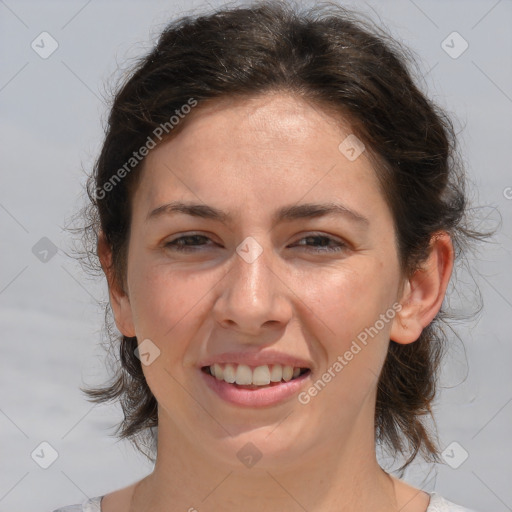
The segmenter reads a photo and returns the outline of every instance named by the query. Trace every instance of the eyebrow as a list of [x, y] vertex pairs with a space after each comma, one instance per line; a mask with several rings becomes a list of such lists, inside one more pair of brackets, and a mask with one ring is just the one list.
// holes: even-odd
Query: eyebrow
[[[276, 211], [272, 219], [273, 225], [286, 221], [290, 221], [302, 219], [315, 218], [332, 215], [341, 215], [361, 225], [369, 225], [369, 219], [358, 213], [338, 203], [329, 202], [320, 204], [312, 203], [285, 206]], [[230, 215], [223, 211], [205, 204], [187, 203], [179, 201], [172, 201], [156, 208], [149, 213], [146, 218], [146, 222], [165, 215], [184, 214], [201, 218], [219, 221], [228, 224], [232, 219]]]

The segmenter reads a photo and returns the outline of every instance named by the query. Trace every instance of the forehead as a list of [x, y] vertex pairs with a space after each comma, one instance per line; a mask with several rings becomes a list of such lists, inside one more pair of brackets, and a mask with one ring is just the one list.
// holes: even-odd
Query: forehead
[[[188, 137], [182, 137], [180, 142], [184, 146], [196, 144], [194, 138], [199, 134], [207, 139], [223, 139], [233, 145], [240, 140], [249, 145], [258, 145], [263, 140], [267, 141], [267, 148], [277, 148], [278, 144], [288, 148], [301, 143], [310, 143], [314, 140], [333, 135], [337, 138], [344, 132], [350, 133], [350, 123], [339, 115], [335, 116], [308, 99], [284, 92], [269, 92], [258, 96], [248, 97], [229, 97], [210, 100], [196, 108], [183, 119]], [[250, 130], [250, 139], [246, 136]], [[210, 130], [213, 125], [217, 130]]]
[[326, 194], [344, 196], [347, 202], [357, 203], [356, 192], [370, 199], [379, 192], [379, 185], [373, 166], [364, 151], [358, 158], [352, 161], [340, 150], [340, 144], [349, 136], [353, 137], [348, 121], [296, 96], [284, 93], [273, 93], [250, 98], [228, 98], [211, 101], [197, 107], [183, 119], [182, 129], [174, 137], [153, 149], [145, 159], [138, 202], [143, 202], [148, 209], [166, 201], [172, 193], [210, 204], [209, 198], [215, 197], [227, 203], [242, 195], [249, 204], [254, 197], [260, 199], [260, 207], [270, 207], [280, 202], [298, 201], [304, 195], [309, 201]]

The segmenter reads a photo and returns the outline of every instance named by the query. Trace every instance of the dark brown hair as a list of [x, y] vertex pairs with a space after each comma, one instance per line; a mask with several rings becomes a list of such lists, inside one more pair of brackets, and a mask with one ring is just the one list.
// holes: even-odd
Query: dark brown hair
[[[103, 233], [112, 253], [112, 271], [117, 283], [124, 290], [131, 215], [131, 201], [142, 165], [125, 166], [169, 118], [193, 98], [199, 110], [205, 101], [229, 97], [248, 97], [284, 90], [351, 122], [352, 132], [363, 141], [371, 157], [385, 198], [393, 214], [400, 265], [404, 276], [411, 276], [426, 258], [432, 237], [443, 230], [451, 234], [457, 263], [468, 248], [470, 241], [482, 240], [489, 235], [470, 228], [465, 184], [466, 178], [456, 149], [454, 128], [449, 117], [420, 91], [413, 78], [411, 54], [375, 24], [335, 4], [325, 4], [302, 10], [287, 2], [258, 2], [246, 7], [220, 9], [210, 14], [183, 17], [167, 25], [151, 52], [140, 59], [114, 95], [103, 145], [87, 185], [89, 201], [79, 215], [87, 221], [80, 231], [85, 249], [83, 260], [88, 270], [102, 271], [96, 254], [99, 232]], [[437, 441], [422, 420], [431, 416], [440, 362], [447, 339], [441, 324], [447, 317], [444, 307], [414, 343], [404, 345], [391, 342], [378, 385], [375, 421], [376, 440], [391, 451], [408, 457], [403, 469], [420, 453], [428, 460], [439, 461]], [[125, 416], [115, 434], [133, 441], [141, 451], [140, 440], [153, 441], [158, 422], [156, 401], [145, 380], [139, 359], [134, 355], [137, 339], [120, 335], [111, 327], [110, 306], [106, 304], [106, 323], [111, 345], [119, 354], [112, 368], [116, 373], [105, 387], [84, 389], [92, 402], [120, 401]], [[186, 117], [174, 129], [168, 128], [164, 141], [186, 126]], [[111, 181], [123, 166], [122, 180]], [[146, 455], [153, 460], [154, 451]]]

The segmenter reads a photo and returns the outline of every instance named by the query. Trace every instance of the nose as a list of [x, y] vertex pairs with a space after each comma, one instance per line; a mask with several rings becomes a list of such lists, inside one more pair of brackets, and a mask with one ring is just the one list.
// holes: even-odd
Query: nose
[[279, 271], [278, 266], [272, 261], [274, 253], [267, 245], [254, 261], [241, 256], [242, 252], [234, 252], [232, 265], [228, 272], [219, 284], [220, 290], [213, 308], [213, 315], [218, 324], [225, 328], [236, 330], [238, 334], [261, 339], [263, 334], [268, 334], [268, 329], [279, 330], [286, 326], [292, 315], [293, 309], [289, 296], [293, 294], [287, 285], [283, 270]]

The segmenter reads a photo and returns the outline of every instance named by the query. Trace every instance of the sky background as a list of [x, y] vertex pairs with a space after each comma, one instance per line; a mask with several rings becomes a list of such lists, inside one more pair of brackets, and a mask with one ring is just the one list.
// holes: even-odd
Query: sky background
[[[109, 88], [136, 57], [145, 53], [170, 18], [194, 9], [207, 11], [221, 2], [131, 1], [46, 1], [0, 0], [0, 221], [2, 240], [0, 275], [1, 370], [0, 381], [0, 511], [43, 512], [123, 487], [151, 472], [152, 466], [127, 443], [112, 438], [113, 427], [122, 416], [116, 406], [94, 406], [86, 401], [78, 386], [103, 382], [107, 375], [102, 341], [103, 311], [97, 303], [107, 299], [106, 284], [84, 275], [76, 262], [68, 256], [73, 241], [64, 228], [84, 200], [85, 172], [89, 172], [101, 146]], [[471, 311], [476, 288], [480, 289], [484, 305], [479, 317], [453, 325], [461, 339], [451, 335], [451, 348], [443, 367], [442, 388], [436, 407], [436, 421], [447, 464], [431, 466], [418, 463], [405, 475], [407, 480], [429, 491], [435, 490], [449, 499], [482, 512], [512, 511], [512, 371], [512, 346], [510, 333], [512, 313], [512, 175], [509, 153], [512, 141], [512, 0], [473, 1], [398, 0], [394, 1], [340, 2], [380, 19], [390, 32], [416, 53], [427, 94], [454, 116], [469, 177], [473, 204], [482, 206], [480, 228], [502, 222], [498, 235], [469, 261], [470, 269], [457, 274], [457, 292], [450, 294], [450, 305], [460, 312]]]

